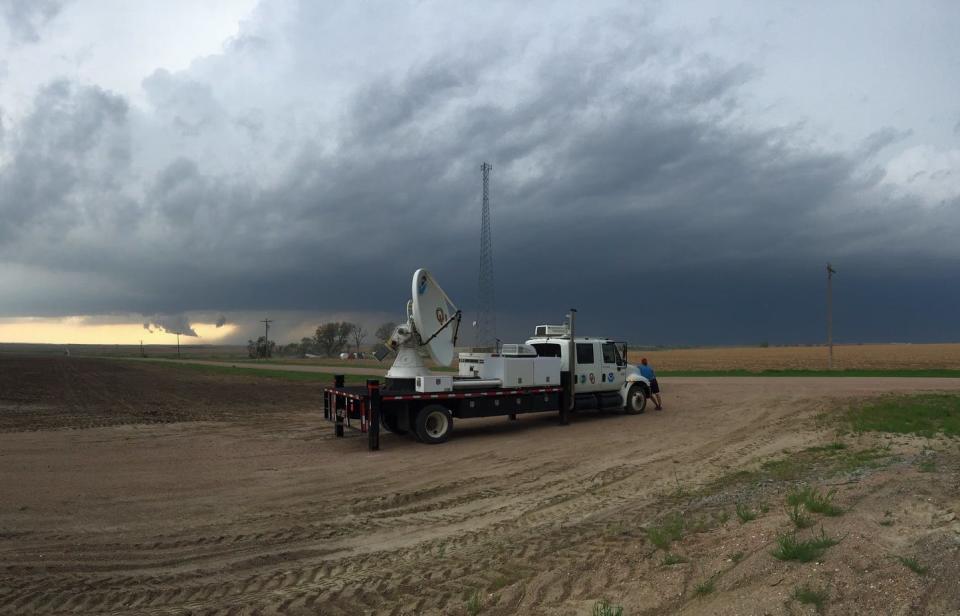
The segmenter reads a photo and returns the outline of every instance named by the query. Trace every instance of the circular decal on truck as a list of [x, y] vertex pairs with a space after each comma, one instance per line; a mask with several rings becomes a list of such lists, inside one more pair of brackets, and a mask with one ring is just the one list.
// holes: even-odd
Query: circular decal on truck
[[606, 379], [610, 382], [613, 382], [615, 377], [613, 372], [610, 372], [608, 375], [608, 379]]

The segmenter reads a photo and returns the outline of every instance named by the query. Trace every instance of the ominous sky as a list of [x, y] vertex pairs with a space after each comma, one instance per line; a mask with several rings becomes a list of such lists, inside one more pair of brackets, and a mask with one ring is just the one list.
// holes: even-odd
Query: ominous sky
[[481, 161], [491, 162], [496, 298], [501, 339], [519, 339], [539, 323], [559, 322], [568, 307], [579, 308], [581, 330], [649, 344], [805, 343], [822, 341], [825, 328], [824, 263], [835, 263], [835, 332], [840, 341], [960, 341], [960, 4], [952, 1], [772, 2], [386, 2], [267, 0], [131, 2], [124, 0], [0, 0], [0, 339], [58, 323], [59, 330], [133, 323], [138, 336], [201, 324], [199, 341], [246, 340], [268, 315], [280, 341], [298, 338], [326, 318], [351, 318], [371, 325], [402, 316], [414, 268], [428, 267], [471, 320], [477, 303]]

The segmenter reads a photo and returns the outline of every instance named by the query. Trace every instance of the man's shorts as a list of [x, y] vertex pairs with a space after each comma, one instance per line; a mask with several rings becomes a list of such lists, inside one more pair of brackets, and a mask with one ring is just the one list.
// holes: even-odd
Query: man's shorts
[[660, 389], [656, 378], [650, 382], [650, 390], [652, 394], [656, 394], [660, 393]]

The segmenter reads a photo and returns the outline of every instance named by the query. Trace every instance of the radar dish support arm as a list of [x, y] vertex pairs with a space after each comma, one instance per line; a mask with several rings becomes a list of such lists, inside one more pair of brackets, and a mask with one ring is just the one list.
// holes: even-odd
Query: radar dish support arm
[[450, 319], [444, 324], [426, 340], [422, 341], [419, 346], [426, 346], [450, 324], [456, 322], [453, 335], [453, 344], [456, 344], [462, 314], [459, 308], [451, 319]]

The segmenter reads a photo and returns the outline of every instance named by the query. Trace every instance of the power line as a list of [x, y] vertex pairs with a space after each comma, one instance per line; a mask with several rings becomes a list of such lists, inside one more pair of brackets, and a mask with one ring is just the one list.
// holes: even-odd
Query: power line
[[265, 325], [264, 348], [264, 357], [269, 356], [269, 326], [273, 321], [266, 318], [261, 321]]

